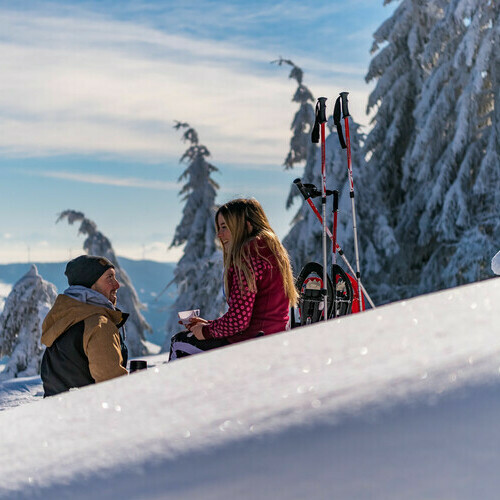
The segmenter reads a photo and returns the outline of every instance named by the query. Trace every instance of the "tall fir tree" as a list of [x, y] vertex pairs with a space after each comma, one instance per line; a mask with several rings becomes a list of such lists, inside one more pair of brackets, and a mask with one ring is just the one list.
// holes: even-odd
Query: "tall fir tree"
[[178, 323], [177, 311], [200, 309], [200, 313], [207, 319], [216, 318], [225, 311], [225, 301], [222, 286], [222, 251], [217, 247], [214, 220], [214, 216], [217, 208], [215, 201], [218, 185], [212, 178], [212, 174], [219, 170], [207, 160], [211, 153], [204, 145], [200, 144], [197, 132], [186, 123], [176, 122], [174, 129], [183, 131], [182, 140], [190, 145], [180, 159], [181, 163], [186, 161], [187, 166], [178, 181], [187, 180], [180, 192], [185, 204], [181, 221], [176, 228], [171, 247], [184, 245], [184, 252], [176, 267], [173, 280], [177, 286], [177, 298], [172, 307], [166, 326], [167, 334], [162, 351], [169, 351], [171, 336], [182, 329]]
[[0, 376], [1, 379], [5, 379], [38, 375], [44, 350], [40, 341], [43, 320], [54, 303], [57, 296], [57, 291], [54, 285], [42, 279], [37, 270], [36, 266], [32, 265], [30, 269], [20, 280], [16, 282], [6, 300], [4, 308], [0, 316], [0, 357], [9, 356], [9, 360]]
[[[383, 193], [380, 209], [398, 243], [385, 251], [381, 245], [381, 267], [378, 275], [379, 295], [384, 301], [410, 296], [481, 279], [491, 275], [488, 263], [500, 244], [500, 223], [495, 207], [500, 203], [499, 142], [499, 4], [490, 0], [404, 0], [392, 15], [375, 34], [375, 51], [382, 42], [388, 43], [372, 60], [367, 80], [378, 79], [376, 87], [370, 98], [369, 107], [377, 107], [373, 129], [368, 136], [365, 149], [369, 158], [369, 175], [376, 189], [374, 194]], [[378, 229], [373, 225], [373, 241], [376, 241]]]
[[293, 133], [290, 142], [290, 148], [284, 162], [285, 169], [291, 169], [297, 164], [305, 163], [310, 155], [311, 143], [310, 139], [311, 129], [311, 124], [314, 123], [314, 98], [311, 92], [303, 83], [303, 70], [288, 59], [281, 58], [271, 62], [280, 66], [286, 64], [292, 67], [288, 78], [296, 80], [298, 85], [294, 95], [291, 101], [299, 103], [299, 108], [295, 114], [290, 127]]
[[80, 222], [78, 233], [86, 236], [83, 246], [84, 250], [90, 255], [104, 256], [114, 264], [117, 278], [120, 284], [120, 289], [117, 294], [117, 307], [124, 312], [129, 313], [130, 315], [125, 325], [126, 335], [126, 343], [131, 356], [139, 356], [147, 354], [148, 350], [145, 340], [145, 334], [151, 332], [152, 328], [147, 322], [141, 312], [146, 308], [139, 300], [137, 293], [127, 273], [120, 265], [117, 257], [110, 241], [105, 235], [98, 230], [95, 222], [85, 217], [83, 213], [72, 210], [66, 210], [59, 215], [57, 222], [66, 219], [69, 224]]
[[500, 3], [487, 0], [452, 0], [447, 3], [442, 16], [432, 29], [422, 57], [422, 65], [427, 74], [414, 115], [418, 127], [403, 162], [403, 188], [407, 191], [400, 215], [397, 231], [399, 239], [404, 241], [403, 250], [406, 254], [409, 280], [417, 284], [418, 294], [483, 279], [491, 275], [489, 264], [491, 257], [500, 245], [500, 222], [496, 208], [500, 205], [499, 89], [500, 83], [499, 61]]
[[426, 73], [421, 61], [431, 29], [442, 16], [442, 10], [436, 1], [416, 0], [403, 0], [389, 19], [385, 21], [375, 33], [372, 49], [373, 56], [365, 81], [377, 81], [375, 88], [369, 96], [367, 112], [376, 109], [376, 113], [372, 120], [373, 127], [365, 139], [364, 152], [368, 160], [360, 188], [370, 199], [369, 214], [359, 213], [364, 224], [363, 231], [368, 241], [363, 261], [366, 281], [373, 284], [373, 297], [376, 302], [386, 302], [407, 293], [406, 285], [408, 278], [405, 272], [406, 248], [402, 251], [399, 240], [395, 235], [405, 194], [403, 187], [403, 160], [415, 134], [417, 125], [413, 113], [419, 100]]

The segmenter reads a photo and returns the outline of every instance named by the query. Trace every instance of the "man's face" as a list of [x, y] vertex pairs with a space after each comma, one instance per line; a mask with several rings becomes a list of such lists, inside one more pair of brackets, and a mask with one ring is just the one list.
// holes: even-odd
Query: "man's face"
[[117, 299], [116, 293], [120, 286], [120, 285], [116, 278], [115, 270], [112, 267], [104, 272], [98, 280], [93, 284], [91, 288], [105, 296], [113, 305], [116, 305]]

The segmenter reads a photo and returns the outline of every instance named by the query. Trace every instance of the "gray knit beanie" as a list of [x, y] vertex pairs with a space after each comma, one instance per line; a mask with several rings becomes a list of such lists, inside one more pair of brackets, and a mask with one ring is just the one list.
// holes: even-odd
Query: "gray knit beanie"
[[68, 262], [66, 267], [65, 274], [67, 277], [69, 285], [80, 285], [89, 288], [99, 279], [106, 270], [115, 267], [106, 257], [82, 255]]

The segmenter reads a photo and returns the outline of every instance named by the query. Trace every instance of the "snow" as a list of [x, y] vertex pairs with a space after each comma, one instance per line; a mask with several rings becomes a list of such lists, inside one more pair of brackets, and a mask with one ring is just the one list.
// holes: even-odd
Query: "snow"
[[43, 387], [39, 376], [34, 376], [30, 377], [21, 377], [8, 380], [0, 384], [0, 410], [3, 410], [24, 404], [43, 397]]
[[5, 301], [7, 297], [12, 289], [12, 285], [11, 284], [7, 284], [0, 281], [0, 313], [2, 312], [5, 304]]
[[0, 385], [0, 455], [0, 497], [30, 498], [133, 498], [218, 499], [222, 498], [345, 499], [497, 498], [500, 481], [498, 476], [500, 435], [498, 428], [500, 373], [500, 277], [403, 301], [355, 315], [259, 339], [166, 364], [166, 355], [148, 357], [149, 370], [42, 400], [39, 379], [11, 380]]
[[494, 273], [498, 275], [500, 275], [500, 250], [493, 258], [491, 262], [491, 268]]
[[15, 377], [26, 377], [36, 375], [39, 371], [41, 361], [43, 354], [43, 348], [40, 342], [42, 325], [44, 319], [56, 299], [57, 291], [54, 285], [44, 280], [38, 273], [36, 266], [32, 264], [28, 272], [15, 283], [5, 302], [4, 308], [0, 316], [0, 356], [8, 356], [9, 360], [0, 374], [0, 379], [4, 380]]

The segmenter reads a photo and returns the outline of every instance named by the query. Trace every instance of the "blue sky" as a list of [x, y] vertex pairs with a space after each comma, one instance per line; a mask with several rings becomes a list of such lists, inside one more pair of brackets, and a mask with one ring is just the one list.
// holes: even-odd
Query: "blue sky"
[[167, 251], [183, 207], [177, 181], [185, 166], [178, 163], [186, 147], [173, 127], [174, 119], [190, 123], [198, 132], [201, 142], [211, 151], [211, 162], [221, 170], [214, 177], [221, 187], [217, 200], [220, 204], [236, 196], [254, 196], [262, 202], [279, 237], [285, 237], [295, 210], [286, 211], [285, 202], [291, 181], [301, 173], [300, 167], [286, 173], [282, 167], [290, 137], [290, 124], [297, 107], [291, 101], [296, 82], [288, 80], [288, 68], [269, 64], [280, 56], [291, 59], [304, 70], [304, 82], [316, 96], [335, 97], [341, 89], [350, 91], [350, 112], [358, 123], [369, 124], [365, 112], [367, 97], [372, 87], [363, 81], [369, 64], [373, 32], [392, 12], [396, 5], [382, 6], [382, 0], [250, 1], [65, 1], [18, 1], [0, 1], [0, 189], [0, 263], [27, 261], [60, 261], [81, 254], [83, 238], [67, 222], [55, 224], [58, 213], [68, 208], [84, 212], [112, 242], [119, 255], [165, 261], [178, 259], [179, 250]]

